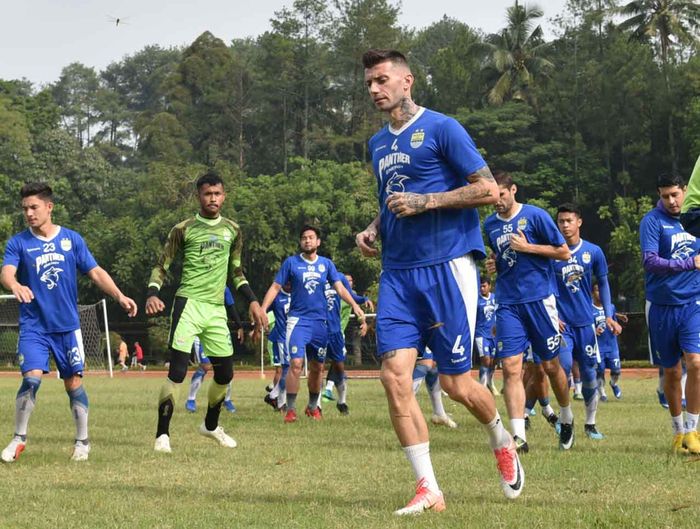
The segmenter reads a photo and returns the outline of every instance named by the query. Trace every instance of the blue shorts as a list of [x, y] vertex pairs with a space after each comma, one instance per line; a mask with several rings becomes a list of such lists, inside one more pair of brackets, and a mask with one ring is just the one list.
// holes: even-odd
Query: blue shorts
[[417, 361], [421, 361], [423, 360], [430, 361], [434, 361], [434, 356], [432, 351], [427, 347], [424, 348], [418, 351], [417, 357]]
[[53, 355], [61, 379], [65, 379], [75, 375], [83, 376], [85, 357], [81, 329], [60, 333], [41, 333], [31, 330], [20, 329], [17, 351], [18, 362], [22, 373], [33, 370], [40, 370], [44, 373], [49, 373], [49, 356]]
[[329, 332], [328, 339], [327, 350], [326, 348], [327, 359], [333, 362], [344, 362], [346, 358], [346, 349], [344, 336], [342, 332]]
[[317, 361], [323, 363], [325, 360], [326, 348], [328, 341], [328, 332], [326, 322], [321, 320], [307, 320], [297, 317], [289, 316], [287, 321], [285, 350], [290, 359], [295, 359], [304, 358], [305, 353], [309, 361]]
[[480, 358], [485, 357], [494, 357], [496, 352], [495, 349], [495, 339], [491, 336], [477, 336], [475, 339], [475, 343], [478, 354]]
[[448, 262], [410, 269], [384, 269], [380, 277], [378, 311], [376, 324], [378, 357], [396, 349], [413, 348], [420, 352], [427, 346], [432, 350], [439, 372], [446, 374], [460, 374], [469, 371], [471, 367], [472, 345], [477, 311], [478, 283], [478, 273], [472, 255], [465, 255]]
[[647, 301], [646, 310], [649, 333], [650, 351], [651, 360], [653, 364], [666, 368], [674, 367], [682, 357], [682, 353], [700, 353], [700, 302], [691, 302], [684, 305], [657, 305]]
[[540, 359], [547, 361], [552, 359], [558, 355], [561, 338], [558, 328], [558, 314], [554, 294], [544, 299], [526, 303], [507, 305], [499, 304], [496, 310], [496, 358], [500, 359], [516, 355], [525, 352], [529, 342]]
[[289, 359], [285, 352], [285, 343], [284, 339], [280, 339], [277, 337], [270, 335], [268, 338], [268, 345], [270, 353], [270, 357], [272, 365], [276, 367], [283, 365], [289, 365]]
[[567, 325], [562, 333], [562, 337], [559, 355], [559, 359], [562, 367], [567, 376], [571, 373], [572, 365], [575, 359], [581, 368], [589, 367], [595, 369], [601, 360], [600, 358], [595, 330], [595, 325], [591, 324], [586, 326], [574, 327]]
[[603, 371], [608, 368], [612, 372], [620, 372], [621, 368], [619, 349], [615, 349], [608, 351], [600, 351], [601, 361], [599, 368], [599, 371]]

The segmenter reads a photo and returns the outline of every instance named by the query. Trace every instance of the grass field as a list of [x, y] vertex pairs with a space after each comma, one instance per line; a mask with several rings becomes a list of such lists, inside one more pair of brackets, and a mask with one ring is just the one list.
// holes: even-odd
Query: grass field
[[[257, 527], [264, 528], [517, 528], [698, 527], [700, 520], [700, 461], [670, 456], [669, 414], [656, 403], [654, 379], [623, 380], [624, 400], [600, 405], [598, 425], [608, 438], [594, 443], [583, 436], [581, 403], [575, 403], [578, 440], [572, 452], [559, 452], [553, 431], [538, 414], [529, 433], [530, 453], [522, 458], [526, 473], [526, 489], [517, 501], [507, 501], [501, 493], [494, 458], [488, 450], [485, 433], [463, 408], [446, 404], [460, 426], [456, 431], [431, 426], [431, 451], [436, 472], [447, 501], [448, 511], [409, 519], [393, 517], [392, 512], [413, 496], [413, 477], [389, 425], [383, 393], [378, 380], [354, 380], [350, 382], [351, 417], [342, 417], [328, 404], [322, 423], [305, 419], [289, 426], [262, 401], [264, 381], [235, 380], [234, 400], [239, 410], [234, 416], [222, 411], [222, 424], [240, 444], [235, 450], [223, 449], [196, 433], [203, 416], [184, 412], [184, 394], [171, 427], [173, 455], [154, 454], [155, 405], [161, 380], [152, 378], [86, 378], [90, 407], [92, 451], [88, 463], [69, 462], [74, 427], [61, 383], [47, 376], [40, 390], [29, 433], [29, 444], [18, 462], [0, 467], [0, 527], [104, 528], [108, 527], [181, 528]], [[19, 378], [1, 377], [0, 382], [0, 443], [4, 446], [13, 433], [14, 398]], [[420, 397], [426, 416], [430, 405], [423, 390]], [[204, 406], [205, 387], [198, 402]], [[497, 402], [504, 416], [503, 400]]]

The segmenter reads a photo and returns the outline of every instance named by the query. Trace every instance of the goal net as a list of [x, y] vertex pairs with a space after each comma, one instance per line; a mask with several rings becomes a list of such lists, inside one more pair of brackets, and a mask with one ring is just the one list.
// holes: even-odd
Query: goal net
[[[106, 314], [106, 302], [102, 300], [97, 303], [90, 305], [78, 305], [79, 317], [85, 355], [85, 366], [87, 371], [107, 371], [112, 375], [112, 366]], [[12, 295], [0, 295], [0, 364], [1, 368], [17, 367], [16, 354], [19, 330], [18, 322], [19, 316], [19, 303]]]

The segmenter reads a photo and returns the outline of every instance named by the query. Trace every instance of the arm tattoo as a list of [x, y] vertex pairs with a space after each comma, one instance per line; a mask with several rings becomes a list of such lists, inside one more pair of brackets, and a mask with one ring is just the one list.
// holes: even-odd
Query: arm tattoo
[[492, 182], [495, 180], [491, 171], [488, 166], [484, 166], [471, 175], [469, 175], [468, 179], [470, 183], [474, 183], [480, 180], [484, 180]]
[[429, 196], [427, 195], [412, 193], [406, 193], [405, 198], [407, 206], [411, 208], [417, 213], [421, 213], [427, 210], [427, 206]]

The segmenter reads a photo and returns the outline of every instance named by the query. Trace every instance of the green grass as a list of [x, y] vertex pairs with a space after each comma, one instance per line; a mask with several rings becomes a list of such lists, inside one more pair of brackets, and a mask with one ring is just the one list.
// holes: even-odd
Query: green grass
[[[152, 452], [159, 378], [87, 378], [93, 449], [88, 463], [69, 462], [74, 427], [61, 383], [46, 376], [30, 426], [29, 445], [18, 462], [0, 467], [0, 527], [173, 528], [265, 527], [302, 528], [509, 528], [696, 527], [700, 512], [699, 461], [669, 456], [671, 435], [668, 413], [656, 404], [655, 380], [623, 380], [624, 400], [600, 405], [598, 425], [608, 438], [594, 443], [583, 436], [582, 405], [575, 402], [578, 440], [572, 452], [559, 453], [553, 431], [538, 414], [529, 435], [531, 453], [523, 457], [527, 480], [524, 492], [517, 501], [506, 501], [501, 492], [494, 460], [487, 448], [485, 432], [463, 408], [446, 403], [460, 427], [456, 431], [430, 427], [433, 462], [449, 508], [444, 513], [399, 520], [390, 514], [412, 497], [413, 477], [391, 429], [381, 386], [377, 380], [350, 381], [351, 417], [342, 417], [328, 404], [323, 422], [314, 423], [304, 417], [290, 426], [262, 402], [264, 382], [257, 380], [235, 380], [234, 401], [240, 410], [234, 416], [222, 411], [222, 423], [240, 444], [235, 450], [226, 450], [195, 433], [203, 416], [184, 413], [184, 394], [171, 426], [173, 455]], [[19, 379], [0, 377], [0, 445], [9, 440], [13, 431], [14, 397]], [[420, 398], [427, 415], [429, 405], [422, 389]], [[205, 387], [200, 394], [200, 407], [204, 404]], [[497, 402], [504, 416], [503, 400]]]

